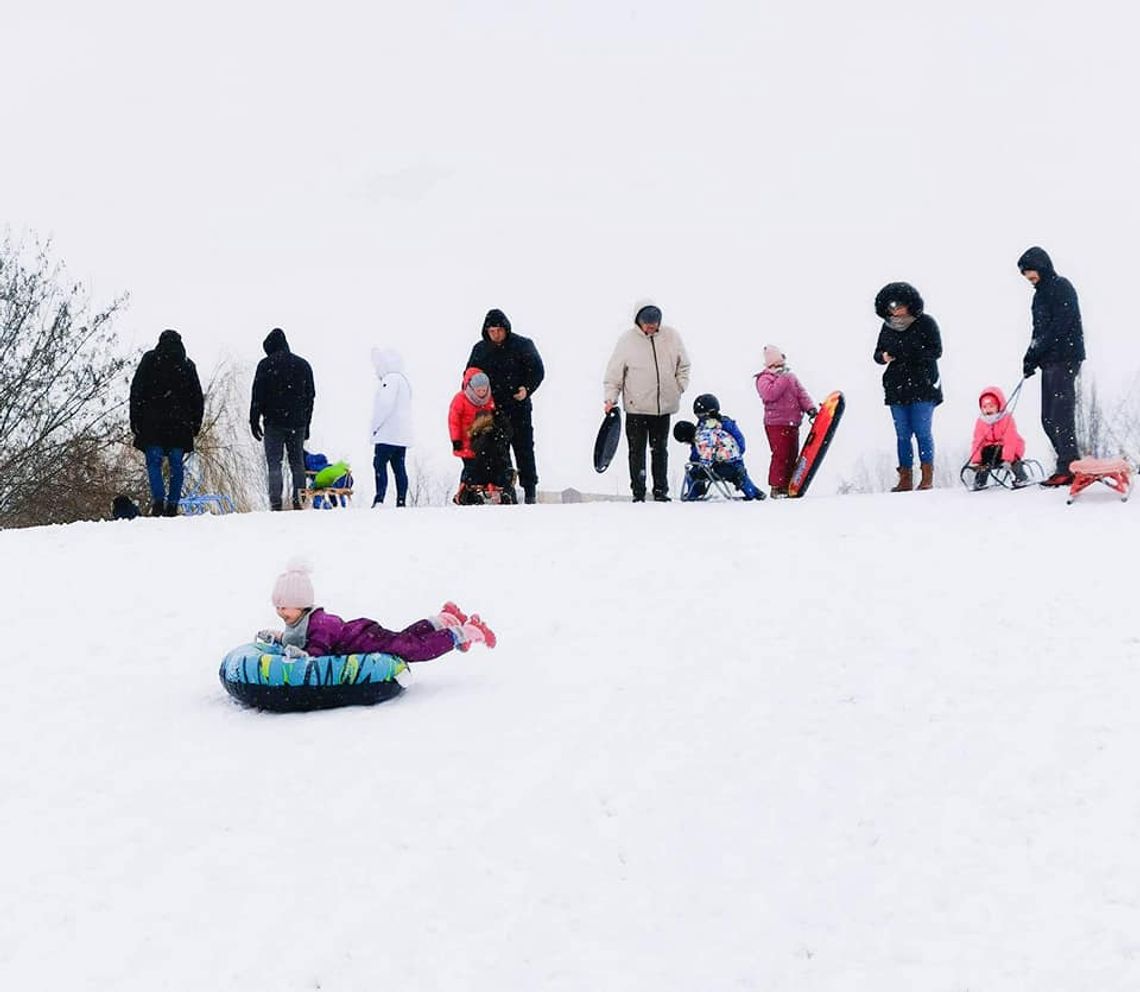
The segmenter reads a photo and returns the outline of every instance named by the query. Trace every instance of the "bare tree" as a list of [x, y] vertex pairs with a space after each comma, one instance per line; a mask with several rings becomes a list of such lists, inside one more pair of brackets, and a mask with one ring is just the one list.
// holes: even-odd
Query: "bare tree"
[[80, 494], [99, 489], [105, 481], [106, 457], [122, 433], [127, 392], [123, 375], [130, 358], [118, 353], [113, 321], [126, 305], [125, 295], [94, 311], [82, 285], [68, 280], [63, 265], [51, 258], [50, 242], [27, 249], [6, 237], [0, 245], [0, 527], [74, 520], [86, 515], [79, 510]]
[[215, 367], [204, 390], [205, 410], [201, 431], [195, 441], [195, 454], [192, 464], [195, 477], [187, 480], [192, 484], [199, 483], [203, 491], [226, 494], [240, 513], [265, 506], [267, 484], [264, 459], [260, 457], [260, 446], [251, 439], [245, 414], [246, 402], [238, 381], [244, 377], [243, 371], [231, 359], [224, 359]]
[[1098, 457], [1109, 454], [1108, 424], [1099, 398], [1095, 380], [1083, 374], [1077, 377], [1076, 430], [1078, 450], [1084, 455]]
[[409, 483], [407, 502], [408, 506], [434, 506], [447, 505], [457, 484], [454, 478], [438, 470], [433, 470], [420, 456], [413, 456], [408, 467]]

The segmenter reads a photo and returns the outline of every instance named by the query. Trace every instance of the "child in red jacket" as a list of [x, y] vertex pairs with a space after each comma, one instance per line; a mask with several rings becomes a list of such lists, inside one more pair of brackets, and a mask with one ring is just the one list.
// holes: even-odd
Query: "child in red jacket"
[[476, 490], [480, 494], [470, 502], [483, 502], [482, 491], [487, 486], [502, 490], [502, 502], [517, 502], [514, 492], [509, 448], [510, 434], [509, 424], [504, 418], [497, 416], [488, 376], [478, 368], [470, 367], [464, 372], [462, 389], [454, 396], [449, 409], [449, 431], [454, 454], [463, 460], [464, 466], [460, 479], [460, 487], [454, 498], [457, 503], [469, 502], [466, 495]]
[[975, 471], [974, 489], [985, 489], [990, 470], [1003, 462], [1008, 463], [1014, 476], [1014, 487], [1019, 488], [1028, 482], [1021, 460], [1025, 452], [1025, 442], [1018, 431], [1012, 414], [1005, 411], [1006, 401], [1001, 388], [990, 386], [983, 390], [979, 397], [980, 415], [975, 426], [969, 464]]

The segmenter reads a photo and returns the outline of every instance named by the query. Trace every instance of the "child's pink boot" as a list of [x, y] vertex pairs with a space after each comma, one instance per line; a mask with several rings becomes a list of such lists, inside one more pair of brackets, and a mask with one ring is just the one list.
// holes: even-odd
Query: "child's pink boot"
[[463, 612], [454, 602], [448, 601], [441, 607], [440, 614], [455, 618], [458, 624], [462, 624], [468, 622], [468, 615]]
[[467, 651], [472, 643], [482, 642], [489, 648], [495, 648], [497, 641], [496, 635], [481, 619], [478, 615], [472, 615], [466, 623], [454, 629], [460, 639], [457, 644], [460, 651]]

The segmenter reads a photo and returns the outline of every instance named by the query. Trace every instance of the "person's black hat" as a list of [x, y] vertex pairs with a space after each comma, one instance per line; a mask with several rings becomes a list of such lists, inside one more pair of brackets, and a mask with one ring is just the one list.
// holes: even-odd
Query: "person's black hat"
[[923, 312], [924, 304], [923, 299], [915, 287], [908, 283], [902, 282], [896, 282], [885, 285], [878, 293], [875, 299], [875, 313], [885, 321], [890, 317], [890, 308], [900, 306], [906, 306], [910, 315], [917, 317]]

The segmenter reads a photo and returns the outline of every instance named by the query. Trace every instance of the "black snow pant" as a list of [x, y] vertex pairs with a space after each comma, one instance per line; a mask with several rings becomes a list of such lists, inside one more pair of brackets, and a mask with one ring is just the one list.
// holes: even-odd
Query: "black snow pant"
[[646, 444], [648, 440], [651, 455], [652, 489], [654, 496], [666, 496], [668, 492], [668, 458], [667, 441], [669, 434], [670, 415], [626, 414], [626, 434], [628, 445], [631, 488], [634, 499], [643, 500], [646, 495]]
[[305, 429], [280, 427], [266, 423], [264, 427], [263, 443], [268, 472], [268, 491], [271, 509], [282, 510], [282, 456], [284, 451], [287, 455], [292, 477], [291, 501], [294, 508], [300, 508], [299, 492], [306, 488], [303, 451]]
[[531, 405], [526, 404], [513, 404], [505, 409], [512, 431], [511, 440], [519, 482], [523, 488], [526, 496], [531, 497], [535, 495], [538, 480], [536, 467]]
[[1075, 418], [1076, 406], [1076, 391], [1075, 382], [1080, 369], [1080, 363], [1057, 363], [1042, 365], [1041, 423], [1056, 453], [1058, 473], [1069, 473], [1070, 463], [1080, 457], [1076, 440]]

